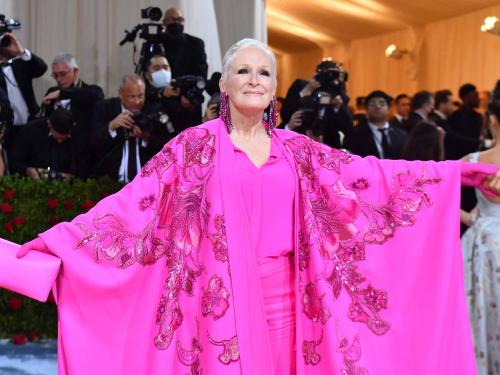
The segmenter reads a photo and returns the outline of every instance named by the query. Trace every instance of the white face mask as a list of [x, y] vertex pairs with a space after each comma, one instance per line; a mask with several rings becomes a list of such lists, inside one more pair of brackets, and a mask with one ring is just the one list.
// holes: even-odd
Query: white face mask
[[157, 88], [162, 88], [167, 87], [171, 80], [171, 72], [164, 69], [161, 69], [161, 70], [153, 72], [151, 76], [152, 77], [151, 82], [152, 85]]

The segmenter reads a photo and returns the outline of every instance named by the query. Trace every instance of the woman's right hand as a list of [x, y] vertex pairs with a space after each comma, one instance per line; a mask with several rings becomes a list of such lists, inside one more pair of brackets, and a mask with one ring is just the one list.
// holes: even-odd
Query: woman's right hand
[[37, 237], [37, 238], [22, 245], [16, 255], [17, 258], [21, 258], [23, 257], [31, 251], [37, 251], [49, 254], [51, 254], [47, 247], [43, 241], [40, 237]]

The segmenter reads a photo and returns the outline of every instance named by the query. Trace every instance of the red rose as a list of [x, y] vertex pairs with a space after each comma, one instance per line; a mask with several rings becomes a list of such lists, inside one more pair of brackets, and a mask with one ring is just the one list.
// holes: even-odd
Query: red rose
[[21, 309], [23, 305], [23, 303], [22, 299], [16, 296], [12, 296], [8, 302], [7, 303], [8, 308], [9, 308], [14, 311], [17, 311]]
[[24, 333], [20, 333], [12, 337], [12, 342], [16, 345], [24, 345], [26, 342], [26, 337]]
[[39, 340], [40, 338], [37, 332], [33, 331], [28, 334], [27, 338], [30, 342], [34, 342]]
[[4, 196], [6, 200], [11, 201], [14, 199], [15, 193], [13, 189], [6, 189], [4, 193]]
[[12, 233], [13, 233], [15, 228], [13, 223], [12, 222], [8, 222], [4, 224], [4, 228], [7, 232]]
[[17, 216], [12, 220], [12, 224], [17, 225], [15, 226], [20, 226], [26, 224], [26, 218], [23, 216]]
[[58, 203], [57, 199], [48, 199], [48, 207], [53, 210], [57, 208], [58, 204]]
[[82, 203], [81, 208], [86, 211], [87, 211], [95, 205], [95, 203], [91, 200], [87, 199]]
[[64, 202], [64, 206], [65, 210], [69, 211], [73, 209], [73, 202], [71, 200], [67, 200]]
[[10, 214], [12, 211], [12, 206], [8, 203], [2, 203], [0, 206], [0, 208], [4, 214]]
[[48, 221], [51, 226], [53, 226], [59, 223], [60, 221], [57, 217], [53, 216], [51, 216]]

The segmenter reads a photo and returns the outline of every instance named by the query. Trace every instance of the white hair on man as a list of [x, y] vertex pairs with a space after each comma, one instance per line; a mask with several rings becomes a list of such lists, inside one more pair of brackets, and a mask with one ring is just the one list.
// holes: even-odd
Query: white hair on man
[[132, 83], [136, 84], [145, 85], [144, 79], [141, 76], [134, 73], [129, 73], [131, 74], [126, 74], [121, 78], [119, 88], [120, 93], [128, 83]]
[[258, 40], [249, 38], [245, 38], [237, 42], [230, 47], [225, 54], [223, 58], [222, 75], [222, 79], [227, 79], [227, 75], [229, 71], [231, 65], [237, 53], [241, 50], [246, 48], [253, 47], [260, 49], [268, 55], [271, 61], [271, 74], [275, 82], [276, 80], [276, 58], [274, 54], [266, 44]]
[[63, 62], [69, 67], [73, 69], [74, 68], [79, 68], [75, 58], [71, 53], [63, 52], [61, 53], [56, 54], [52, 61], [52, 65], [59, 64], [57, 63]]

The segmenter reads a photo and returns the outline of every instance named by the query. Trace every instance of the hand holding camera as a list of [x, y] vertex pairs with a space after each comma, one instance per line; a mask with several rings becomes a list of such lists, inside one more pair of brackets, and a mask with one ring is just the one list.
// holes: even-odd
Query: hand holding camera
[[114, 131], [119, 130], [117, 129], [122, 128], [130, 130], [134, 127], [135, 123], [134, 121], [132, 112], [126, 110], [121, 113], [114, 119], [110, 122], [108, 126], [109, 130]]
[[45, 105], [49, 105], [53, 102], [59, 101], [60, 99], [60, 90], [56, 90], [56, 91], [51, 92], [45, 96], [42, 100], [42, 103]]
[[1, 34], [0, 45], [0, 62], [5, 62], [24, 53], [24, 49], [21, 44], [14, 35], [9, 32]]

